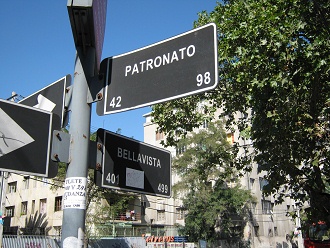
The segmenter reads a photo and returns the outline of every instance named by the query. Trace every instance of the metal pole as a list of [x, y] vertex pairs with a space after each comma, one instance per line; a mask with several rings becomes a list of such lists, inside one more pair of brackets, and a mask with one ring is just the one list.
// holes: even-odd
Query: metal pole
[[298, 233], [298, 248], [302, 248], [304, 247], [303, 236], [302, 238], [301, 224], [300, 213], [300, 209], [298, 206], [297, 212], [296, 223], [296, 227], [299, 228]]
[[[0, 198], [0, 211], [3, 217], [5, 214], [6, 197], [6, 193], [8, 174], [9, 176], [8, 172], [2, 171], [0, 171], [1, 177], [1, 184], [0, 191], [1, 189]], [[3, 246], [3, 224], [5, 223], [1, 224], [0, 225], [0, 248], [4, 247]], [[12, 92], [12, 96], [6, 100], [10, 101], [15, 102], [16, 98], [19, 95], [15, 92]]]
[[[7, 172], [0, 171], [1, 177], [1, 185], [0, 190], [1, 188], [0, 201], [0, 211], [3, 217], [4, 215], [6, 197], [6, 193], [7, 177]], [[3, 247], [2, 243], [3, 235], [3, 224], [0, 224], [0, 247]]]
[[74, 80], [71, 106], [70, 134], [71, 134], [70, 157], [70, 162], [68, 166], [65, 183], [65, 192], [63, 198], [63, 211], [62, 234], [62, 248], [69, 248], [84, 247], [85, 231], [86, 197], [86, 192], [88, 168], [88, 159], [90, 132], [91, 110], [91, 105], [87, 103], [87, 98], [88, 86], [87, 81], [89, 77], [93, 76], [95, 52], [95, 48], [87, 48], [86, 53], [78, 52], [76, 57], [74, 75]]

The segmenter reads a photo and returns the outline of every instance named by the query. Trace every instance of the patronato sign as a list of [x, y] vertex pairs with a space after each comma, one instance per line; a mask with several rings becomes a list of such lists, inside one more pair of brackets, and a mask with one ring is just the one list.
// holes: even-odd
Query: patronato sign
[[1, 170], [24, 174], [29, 174], [47, 177], [50, 160], [50, 147], [52, 130], [53, 114], [49, 112], [31, 107], [26, 106], [12, 102], [6, 101], [0, 99], [0, 166]]
[[98, 129], [97, 133], [98, 143], [102, 145], [100, 162], [102, 169], [102, 174], [101, 183], [97, 183], [102, 187], [155, 195], [166, 197], [170, 197], [171, 193], [171, 156], [170, 152], [164, 149], [157, 147], [131, 139], [125, 137], [103, 129]]
[[100, 115], [115, 113], [146, 106], [179, 98], [203, 92], [214, 89], [218, 82], [217, 36], [215, 24], [212, 23], [160, 42], [125, 54], [104, 59], [101, 64], [100, 74], [104, 74], [106, 86], [104, 90], [104, 99], [98, 103], [97, 113]]

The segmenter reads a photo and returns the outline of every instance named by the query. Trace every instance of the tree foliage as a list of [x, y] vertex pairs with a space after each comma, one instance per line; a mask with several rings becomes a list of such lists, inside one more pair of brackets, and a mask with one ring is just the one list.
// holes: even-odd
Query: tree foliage
[[237, 224], [244, 228], [247, 215], [246, 209], [247, 203], [253, 199], [248, 191], [242, 189], [237, 185], [233, 187], [228, 187], [229, 184], [236, 183], [238, 177], [236, 169], [231, 164], [233, 153], [232, 147], [227, 141], [227, 136], [220, 121], [214, 123], [210, 123], [208, 128], [197, 133], [192, 133], [186, 138], [181, 140], [178, 144], [178, 148], [182, 148], [183, 153], [177, 156], [173, 162], [173, 169], [180, 177], [180, 181], [173, 186], [174, 190], [177, 196], [181, 196], [183, 201], [183, 205], [187, 212], [185, 220], [184, 234], [188, 236], [193, 241], [200, 239], [211, 241], [220, 237], [230, 239], [242, 237], [242, 229], [238, 230], [233, 227]]
[[48, 222], [46, 214], [37, 212], [36, 210], [35, 214], [31, 215], [27, 218], [25, 220], [25, 227], [20, 229], [24, 235], [47, 235], [51, 228], [52, 227], [48, 227]]
[[[266, 171], [269, 184], [264, 189], [266, 194], [273, 194], [280, 203], [287, 195], [294, 199], [301, 205], [307, 201], [310, 205], [309, 218], [316, 220], [330, 215], [330, 203], [329, 187], [330, 177], [329, 154], [330, 88], [330, 44], [329, 37], [330, 23], [329, 0], [312, 1], [306, 0], [228, 0], [218, 4], [211, 13], [201, 12], [194, 25], [198, 26], [211, 22], [216, 23], [218, 31], [219, 82], [215, 90], [206, 94], [175, 101], [154, 107], [154, 119], [162, 131], [169, 134], [167, 144], [172, 145], [176, 142], [176, 134], [184, 134], [200, 124], [206, 118], [212, 118], [215, 108], [222, 108], [223, 112], [228, 118], [228, 127], [237, 126], [242, 134], [248, 134], [253, 143], [254, 152], [252, 159], [257, 162], [261, 171]], [[208, 103], [200, 114], [196, 114], [198, 105], [201, 100]], [[245, 118], [233, 119], [236, 112], [247, 113], [251, 111], [251, 115], [244, 115]], [[172, 130], [182, 130], [176, 133]]]

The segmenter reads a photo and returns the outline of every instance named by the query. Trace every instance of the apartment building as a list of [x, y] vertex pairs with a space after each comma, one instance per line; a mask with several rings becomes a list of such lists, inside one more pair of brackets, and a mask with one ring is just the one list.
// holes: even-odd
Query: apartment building
[[[295, 221], [287, 215], [288, 212], [295, 211], [294, 207], [294, 203], [291, 199], [287, 198], [283, 204], [279, 205], [275, 205], [275, 199], [272, 197], [264, 197], [262, 194], [262, 187], [267, 183], [263, 178], [263, 174], [257, 172], [257, 166], [255, 163], [251, 172], [246, 174], [241, 178], [240, 182], [243, 188], [250, 190], [252, 194], [257, 200], [256, 204], [251, 204], [251, 211], [253, 218], [245, 228], [244, 235], [246, 240], [250, 240], [252, 247], [291, 247], [290, 243], [287, 239], [287, 235], [291, 235], [296, 228]], [[151, 207], [146, 209], [146, 219], [151, 223], [164, 226], [166, 232], [166, 227], [170, 227], [184, 225], [184, 212], [180, 200], [171, 198], [168, 199], [150, 196], [145, 197], [152, 202]], [[161, 133], [157, 132], [157, 125], [152, 122], [151, 113], [144, 114], [146, 120], [144, 126], [144, 142], [161, 147], [160, 142], [166, 137]], [[238, 130], [237, 132], [227, 134], [227, 140], [231, 143], [239, 141], [240, 145], [249, 146], [253, 149], [251, 141], [247, 140], [238, 140]], [[172, 185], [181, 179], [176, 175], [172, 173]], [[169, 148], [170, 151], [174, 157], [177, 152], [175, 148]], [[206, 127], [206, 125], [200, 127], [201, 129]], [[171, 235], [169, 232], [167, 235]]]
[[[64, 188], [52, 189], [52, 179], [20, 175], [12, 173], [7, 173], [1, 179], [4, 185], [3, 190], [3, 215], [6, 216], [4, 226], [4, 234], [20, 234], [57, 236], [57, 238], [61, 235], [63, 211], [62, 206], [62, 197], [64, 193]], [[86, 230], [90, 237], [101, 236], [115, 237], [140, 236], [146, 232], [147, 225], [141, 223], [141, 198], [138, 194], [129, 204], [128, 209], [111, 218], [104, 218], [104, 221], [100, 220], [98, 210], [108, 203], [105, 199], [101, 199], [97, 202], [91, 202], [88, 210], [86, 214]]]
[[[3, 177], [4, 187], [2, 187], [4, 196], [3, 199], [5, 202], [3, 209], [3, 213], [7, 218], [7, 222], [4, 226], [4, 234], [12, 234], [28, 232], [30, 234], [42, 234], [47, 230], [49, 235], [60, 235], [62, 223], [62, 196], [65, 190], [61, 188], [55, 191], [51, 189], [51, 179], [32, 176], [20, 175], [12, 173], [3, 173]], [[40, 224], [38, 217], [43, 220]], [[30, 230], [26, 230], [26, 228], [30, 228]]]

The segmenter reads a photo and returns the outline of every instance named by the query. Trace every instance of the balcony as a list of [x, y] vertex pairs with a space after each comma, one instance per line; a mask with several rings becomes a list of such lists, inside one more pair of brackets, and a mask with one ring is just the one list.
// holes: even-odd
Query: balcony
[[141, 214], [139, 213], [134, 212], [136, 213], [125, 212], [127, 213], [122, 213], [118, 215], [114, 218], [114, 221], [119, 222], [128, 222], [126, 221], [135, 222], [133, 221], [140, 222], [141, 220]]

